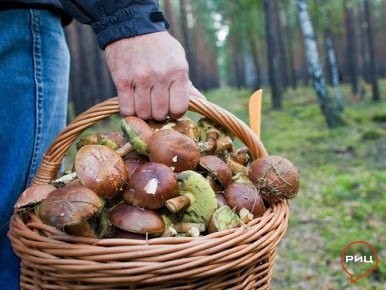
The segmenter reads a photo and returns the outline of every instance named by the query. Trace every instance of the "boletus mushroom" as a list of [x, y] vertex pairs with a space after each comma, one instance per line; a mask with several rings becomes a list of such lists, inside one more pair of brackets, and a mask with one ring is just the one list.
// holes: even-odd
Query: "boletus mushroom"
[[123, 193], [123, 196], [126, 202], [132, 205], [149, 209], [157, 209], [162, 207], [168, 199], [178, 196], [178, 186], [175, 174], [169, 167], [163, 164], [155, 162], [149, 162], [138, 166], [138, 167], [132, 175], [126, 188]]
[[128, 177], [129, 179], [138, 167], [143, 164], [149, 162], [149, 159], [145, 156], [140, 154], [135, 151], [133, 151], [128, 154], [128, 155], [125, 156], [124, 161], [125, 162], [128, 173]]
[[236, 211], [237, 214], [240, 214], [240, 212], [243, 208], [247, 210], [252, 214], [254, 218], [260, 217], [266, 210], [263, 199], [259, 194], [255, 186], [251, 184], [239, 183], [235, 182], [228, 186], [224, 191], [224, 196], [229, 206]]
[[258, 158], [252, 163], [249, 169], [249, 179], [255, 184], [264, 200], [273, 203], [286, 199], [289, 199], [295, 197], [299, 188], [299, 174], [297, 168], [287, 159], [281, 156], [270, 155], [266, 157]]
[[197, 166], [199, 161], [200, 155], [199, 147], [195, 141], [189, 137], [172, 129], [164, 129], [156, 132], [149, 138], [147, 150], [148, 150], [150, 161], [155, 162], [162, 163], [172, 168], [177, 173], [186, 170], [194, 170]]
[[181, 219], [180, 221], [186, 223], [202, 223], [207, 224], [211, 216], [217, 208], [217, 200], [214, 192], [210, 185], [204, 177], [200, 174], [194, 171], [188, 170], [177, 174], [177, 178], [179, 185], [179, 194], [188, 197], [189, 202], [189, 206], [184, 210], [178, 213]]
[[56, 189], [48, 194], [48, 195], [35, 209], [35, 211], [43, 223], [54, 226], [58, 228], [64, 229], [71, 234], [90, 237], [96, 237], [95, 232], [88, 223], [87, 220], [96, 214], [100, 212], [104, 204], [102, 199], [92, 190], [82, 185], [68, 185]]
[[148, 154], [147, 149], [147, 145], [148, 139], [152, 136], [154, 132], [152, 128], [143, 120], [137, 117], [133, 116], [128, 116], [121, 120], [121, 128], [125, 135], [128, 139], [135, 151], [141, 154], [146, 155]]
[[126, 143], [126, 141], [122, 133], [118, 132], [107, 132], [103, 133], [98, 133], [89, 135], [80, 139], [77, 144], [77, 150], [78, 150], [85, 145], [103, 145], [109, 147], [114, 150], [118, 149]]
[[200, 158], [199, 162], [199, 166], [203, 168], [207, 173], [209, 175], [216, 181], [218, 181], [224, 188], [233, 182], [232, 177], [232, 172], [228, 165], [220, 158], [214, 155], [205, 155]]
[[188, 136], [189, 137], [197, 141], [199, 137], [199, 132], [197, 124], [194, 121], [189, 118], [185, 116], [175, 120], [168, 119], [167, 121], [159, 122], [152, 120], [148, 123], [150, 127], [154, 129], [154, 131], [156, 131], [166, 129], [173, 129]]
[[164, 222], [162, 218], [156, 211], [137, 207], [130, 205], [126, 203], [120, 203], [111, 210], [109, 217], [111, 223], [116, 227], [122, 230], [138, 234], [147, 234], [151, 237], [155, 237], [160, 235], [164, 232], [165, 228]]
[[226, 205], [224, 205], [215, 210], [209, 221], [208, 228], [209, 233], [211, 233], [225, 230], [237, 227], [241, 225], [241, 221], [239, 216], [235, 213], [234, 209], [233, 209]]
[[77, 152], [75, 160], [75, 169], [77, 175], [84, 185], [93, 190], [100, 196], [107, 199], [114, 198], [122, 192], [126, 185], [128, 177], [128, 172], [125, 164], [121, 156], [119, 155], [112, 149], [103, 145], [85, 145]]
[[53, 185], [47, 184], [33, 184], [25, 189], [19, 197], [14, 206], [15, 209], [23, 208], [37, 203], [40, 202], [46, 198], [47, 198], [48, 194], [55, 190], [56, 189]]

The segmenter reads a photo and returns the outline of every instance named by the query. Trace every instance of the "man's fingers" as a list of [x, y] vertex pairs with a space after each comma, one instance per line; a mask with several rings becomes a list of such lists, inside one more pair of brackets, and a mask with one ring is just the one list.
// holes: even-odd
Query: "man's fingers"
[[169, 113], [169, 92], [168, 87], [167, 85], [158, 83], [153, 86], [151, 90], [151, 100], [152, 118], [158, 121], [162, 121], [166, 119]]
[[118, 98], [120, 113], [123, 116], [131, 116], [135, 114], [135, 106], [134, 93], [134, 89], [131, 87], [127, 87], [123, 90], [121, 90], [117, 92], [118, 94]]
[[173, 81], [170, 86], [169, 91], [170, 95], [169, 100], [169, 114], [172, 119], [176, 119], [183, 116], [187, 110], [189, 105], [189, 81], [184, 78], [180, 78]]
[[134, 90], [135, 108], [135, 115], [140, 118], [146, 120], [151, 118], [152, 111], [151, 106], [151, 96], [150, 98], [151, 87], [147, 86], [136, 86]]

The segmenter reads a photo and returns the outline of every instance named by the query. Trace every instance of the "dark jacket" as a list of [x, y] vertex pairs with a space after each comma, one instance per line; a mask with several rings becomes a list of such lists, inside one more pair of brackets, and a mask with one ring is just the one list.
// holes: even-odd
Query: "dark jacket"
[[168, 28], [168, 24], [159, 8], [158, 0], [121, 0], [119, 1], [105, 0], [24, 0], [14, 1], [0, 0], [0, 8], [13, 7], [39, 7], [58, 10], [67, 13], [82, 23], [91, 25], [97, 36], [98, 45], [103, 49], [111, 42], [121, 39], [154, 32], [163, 31]]

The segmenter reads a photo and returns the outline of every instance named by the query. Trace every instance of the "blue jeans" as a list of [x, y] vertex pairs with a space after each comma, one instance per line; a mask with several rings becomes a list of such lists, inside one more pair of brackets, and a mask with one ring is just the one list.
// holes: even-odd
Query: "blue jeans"
[[60, 131], [65, 126], [67, 109], [67, 102], [70, 58], [59, 16], [47, 10], [35, 9], [14, 9], [0, 11], [0, 180], [0, 289], [14, 290], [19, 288], [19, 260], [13, 252], [7, 236], [9, 218], [13, 212], [13, 206], [20, 193], [30, 184], [44, 153]]

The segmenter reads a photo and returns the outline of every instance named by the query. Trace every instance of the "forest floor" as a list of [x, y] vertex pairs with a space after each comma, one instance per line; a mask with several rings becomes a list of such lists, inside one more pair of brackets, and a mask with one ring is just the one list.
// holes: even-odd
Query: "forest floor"
[[[369, 90], [363, 100], [351, 97], [348, 88], [343, 86], [342, 91], [345, 96], [345, 108], [342, 115], [347, 125], [334, 129], [328, 129], [312, 88], [301, 87], [295, 90], [288, 90], [283, 97], [283, 109], [273, 111], [268, 90], [263, 95], [262, 133], [261, 139], [270, 154], [284, 156], [290, 160], [299, 168], [301, 179], [301, 188], [297, 197], [289, 201], [290, 209], [290, 218], [287, 233], [278, 245], [273, 278], [271, 282], [271, 290], [318, 289], [324, 290], [337, 289], [385, 289], [386, 281], [386, 112], [386, 81], [381, 81], [382, 102], [372, 102]], [[358, 240], [367, 241], [375, 247], [379, 256], [379, 264], [375, 271], [351, 285], [349, 277], [343, 270], [340, 261], [341, 250], [348, 244]], [[251, 91], [226, 88], [204, 93], [208, 99], [231, 112], [248, 124], [248, 99]]]
[[[272, 110], [269, 94], [264, 92], [261, 139], [270, 154], [285, 156], [299, 168], [301, 179], [301, 188], [296, 198], [290, 201], [290, 219], [287, 233], [278, 246], [273, 278], [271, 284], [271, 289], [320, 289], [324, 290], [337, 289], [385, 289], [386, 281], [386, 113], [386, 95], [383, 95], [383, 101], [377, 103], [371, 102], [370, 93], [361, 101], [347, 96], [343, 117], [347, 126], [329, 130], [321, 113], [314, 91], [310, 87], [287, 91], [283, 97], [283, 110]], [[340, 261], [341, 250], [348, 244], [359, 239], [373, 244], [378, 253], [380, 262], [376, 270], [356, 283], [350, 284], [349, 276], [343, 271]], [[208, 99], [231, 111], [240, 118], [248, 123], [247, 108], [249, 92], [221, 90], [207, 93]], [[342, 87], [343, 94], [348, 96], [349, 89]], [[386, 93], [386, 82], [382, 82], [382, 91]]]

